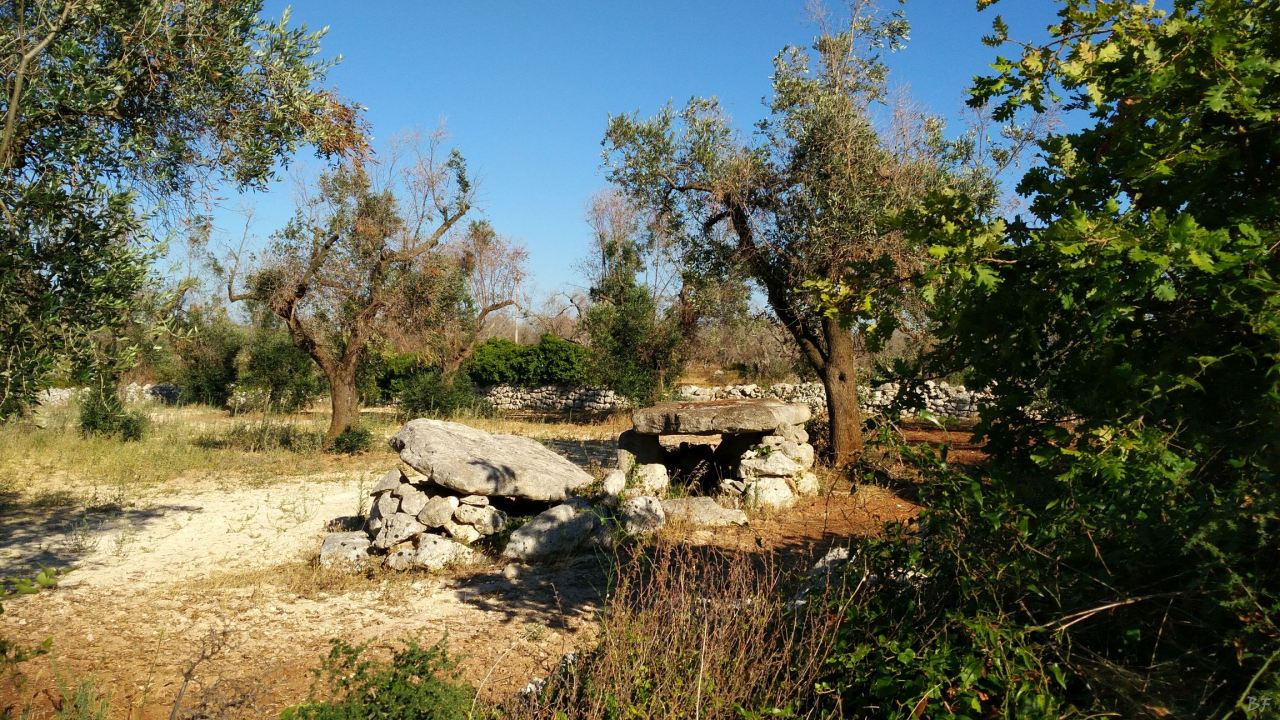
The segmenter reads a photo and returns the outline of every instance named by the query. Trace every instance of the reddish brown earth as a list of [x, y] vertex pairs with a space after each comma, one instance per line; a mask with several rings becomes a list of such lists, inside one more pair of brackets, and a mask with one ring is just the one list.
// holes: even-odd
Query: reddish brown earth
[[[182, 717], [274, 717], [285, 707], [306, 699], [314, 669], [334, 638], [374, 644], [374, 652], [385, 654], [392, 642], [414, 635], [429, 643], [446, 636], [467, 680], [492, 699], [522, 688], [533, 675], [545, 675], [565, 652], [588, 643], [593, 632], [604, 576], [603, 559], [589, 556], [558, 567], [531, 569], [491, 565], [447, 576], [381, 574], [354, 577], [320, 571], [309, 560], [322, 534], [325, 519], [354, 504], [351, 481], [303, 482], [291, 494], [306, 496], [305, 504], [279, 502], [283, 486], [209, 491], [186, 496], [180, 505], [159, 499], [124, 544], [124, 535], [104, 537], [56, 590], [6, 601], [0, 620], [0, 636], [31, 645], [50, 638], [52, 652], [27, 663], [0, 683], [0, 708], [30, 705], [33, 718], [53, 716], [57, 703], [56, 685], [89, 676], [111, 699], [111, 718], [168, 718], [187, 674]], [[884, 488], [828, 477], [832, 490], [780, 513], [755, 515], [749, 527], [671, 532], [672, 539], [758, 553], [776, 553], [802, 567], [835, 544], [879, 532], [885, 522], [909, 520], [920, 508]], [[950, 444], [953, 463], [978, 462], [983, 454], [962, 432], [920, 427], [904, 430], [909, 443]], [[254, 512], [276, 525], [259, 543], [231, 543]], [[11, 535], [24, 520], [9, 518], [0, 530]]]

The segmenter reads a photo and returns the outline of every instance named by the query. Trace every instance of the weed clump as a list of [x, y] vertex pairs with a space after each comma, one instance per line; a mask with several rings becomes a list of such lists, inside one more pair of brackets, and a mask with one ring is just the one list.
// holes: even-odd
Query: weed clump
[[[351, 645], [335, 639], [328, 655], [316, 672], [317, 680], [312, 690], [313, 700], [287, 709], [281, 715], [281, 720], [364, 720], [368, 718], [401, 718], [405, 720], [462, 720], [471, 716], [474, 689], [459, 680], [455, 662], [448, 656], [443, 641], [425, 648], [411, 640], [393, 655], [389, 662], [371, 660], [366, 657], [367, 645]], [[314, 697], [322, 692], [328, 696], [321, 699]]]
[[140, 411], [126, 411], [112, 386], [94, 386], [81, 403], [79, 414], [79, 426], [82, 434], [89, 436], [117, 436], [122, 440], [131, 442], [141, 440], [145, 434], [148, 422], [145, 414]]
[[832, 649], [846, 602], [837, 583], [818, 590], [803, 602], [796, 602], [782, 571], [767, 557], [664, 542], [659, 542], [620, 560], [613, 588], [605, 605], [597, 645], [563, 663], [537, 694], [520, 699], [514, 707], [504, 708], [505, 717], [589, 720], [622, 717], [699, 717], [704, 718], [799, 717]]
[[372, 447], [373, 435], [371, 430], [364, 426], [354, 425], [345, 430], [335, 438], [330, 448], [331, 452], [338, 454], [354, 454], [366, 451]]

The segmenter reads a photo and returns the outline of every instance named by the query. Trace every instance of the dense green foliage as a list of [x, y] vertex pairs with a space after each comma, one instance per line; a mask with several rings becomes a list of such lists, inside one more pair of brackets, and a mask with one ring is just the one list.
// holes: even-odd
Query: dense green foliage
[[474, 383], [481, 386], [508, 385], [535, 387], [551, 385], [576, 387], [589, 383], [589, 352], [587, 348], [554, 335], [544, 334], [535, 345], [526, 345], [502, 338], [491, 338], [477, 346], [463, 369]]
[[308, 355], [296, 346], [284, 330], [270, 328], [257, 328], [237, 358], [236, 390], [257, 391], [265, 397], [265, 409], [275, 412], [292, 412], [303, 409], [323, 394], [326, 388], [324, 379]]
[[657, 399], [665, 389], [667, 382], [678, 375], [681, 367], [678, 352], [681, 339], [678, 326], [668, 314], [660, 311], [649, 289], [637, 283], [632, 275], [614, 277], [604, 287], [593, 289], [593, 303], [581, 321], [591, 341], [591, 374], [600, 384], [641, 403], [650, 403]]
[[442, 643], [425, 648], [412, 641], [394, 653], [388, 662], [378, 662], [364, 657], [366, 647], [349, 645], [335, 640], [330, 652], [319, 671], [320, 684], [328, 692], [329, 697], [286, 709], [281, 715], [282, 720], [462, 720], [471, 717], [474, 690], [458, 680], [457, 672]]
[[461, 412], [483, 412], [486, 408], [484, 401], [477, 395], [475, 387], [466, 375], [458, 373], [448, 377], [437, 368], [423, 367], [405, 379], [397, 399], [397, 404], [401, 415], [408, 418], [431, 417], [448, 417]]
[[[966, 366], [977, 384], [990, 383], [996, 398], [978, 429], [993, 456], [988, 467], [964, 473], [937, 461], [933, 481], [924, 487], [921, 533], [869, 544], [858, 567], [880, 577], [876, 590], [851, 611], [830, 680], [848, 712], [894, 717], [1272, 717], [1280, 702], [1280, 542], [1276, 533], [1280, 514], [1280, 187], [1274, 183], [1280, 140], [1280, 4], [1178, 0], [1169, 15], [1142, 4], [1067, 0], [1048, 44], [996, 62], [997, 75], [977, 81], [974, 103], [995, 102], [997, 117], [1042, 110], [1056, 97], [1089, 118], [1080, 129], [1046, 138], [1041, 163], [1024, 177], [1019, 190], [1032, 198], [1030, 218], [995, 218], [962, 192], [939, 194], [907, 220], [943, 263], [936, 294], [941, 345], [934, 370]], [[997, 20], [992, 43], [1006, 41], [1004, 25]]]
[[139, 410], [127, 411], [120, 399], [114, 382], [104, 383], [100, 382], [90, 386], [80, 402], [79, 411], [79, 425], [82, 432], [87, 435], [117, 436], [123, 441], [136, 441], [141, 440], [146, 430], [147, 420], [145, 413]]
[[591, 345], [591, 375], [598, 383], [642, 403], [653, 402], [680, 372], [682, 336], [680, 305], [661, 306], [656, 288], [638, 280], [648, 262], [653, 262], [652, 242], [644, 243], [635, 228], [616, 223], [597, 230], [597, 244], [601, 256], [599, 274], [589, 292], [592, 303], [580, 320]]
[[182, 323], [183, 333], [174, 343], [173, 352], [179, 358], [172, 376], [161, 378], [176, 384], [181, 390], [181, 402], [198, 403], [219, 407], [225, 406], [237, 377], [237, 358], [246, 341], [246, 329], [232, 321], [221, 307], [213, 310], [197, 307], [191, 309]]
[[330, 452], [341, 454], [353, 454], [365, 451], [371, 448], [373, 443], [373, 435], [371, 430], [361, 425], [352, 425], [347, 428], [334, 439], [329, 447]]
[[0, 5], [0, 36], [6, 39], [0, 66], [4, 92], [0, 97], [0, 303], [7, 310], [0, 322], [0, 418], [23, 411], [62, 361], [81, 362], [98, 335], [119, 335], [147, 279], [154, 224], [143, 221], [168, 200], [193, 198], [204, 180], [222, 178], [240, 186], [257, 186], [271, 178], [275, 164], [306, 142], [315, 143], [322, 154], [341, 153], [361, 146], [356, 113], [326, 92], [313, 89], [324, 77], [326, 66], [317, 59], [319, 34], [258, 18], [260, 0], [172, 2], [84, 2], [80, 0], [31, 0]]
[[309, 357], [295, 346], [277, 322], [260, 314], [248, 326], [230, 319], [224, 307], [195, 306], [184, 311], [175, 325], [176, 334], [166, 349], [172, 360], [163, 359], [163, 370], [156, 379], [177, 385], [181, 390], [181, 402], [207, 404], [215, 407], [291, 412], [304, 408], [325, 391], [324, 381]]

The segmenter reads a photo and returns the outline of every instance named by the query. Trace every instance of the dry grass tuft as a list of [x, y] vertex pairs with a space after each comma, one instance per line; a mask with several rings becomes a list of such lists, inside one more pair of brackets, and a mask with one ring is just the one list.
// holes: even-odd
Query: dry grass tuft
[[839, 588], [828, 587], [804, 603], [791, 603], [794, 589], [771, 557], [659, 542], [620, 561], [615, 587], [606, 604], [596, 646], [561, 668], [538, 697], [521, 700], [508, 714], [513, 717], [587, 719], [624, 717], [694, 717], [707, 719], [770, 716], [803, 717], [804, 709], [794, 706], [798, 698], [810, 696], [823, 664], [831, 651], [842, 614]]

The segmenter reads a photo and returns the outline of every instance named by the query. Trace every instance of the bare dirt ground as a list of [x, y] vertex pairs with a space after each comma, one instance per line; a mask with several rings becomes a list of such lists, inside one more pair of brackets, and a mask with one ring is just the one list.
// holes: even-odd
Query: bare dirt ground
[[[410, 636], [430, 644], [443, 637], [461, 662], [463, 677], [487, 697], [499, 697], [523, 687], [531, 677], [546, 674], [563, 654], [589, 641], [604, 586], [607, 558], [586, 555], [561, 566], [532, 569], [495, 563], [449, 575], [376, 573], [355, 576], [321, 570], [312, 562], [327, 522], [357, 512], [371, 479], [387, 468], [387, 457], [372, 455], [367, 467], [282, 477], [248, 486], [193, 480], [163, 484], [135, 496], [123, 507], [109, 504], [75, 510], [45, 502], [11, 503], [0, 519], [0, 575], [42, 563], [74, 567], [55, 590], [6, 601], [0, 620], [0, 636], [28, 644], [52, 640], [51, 653], [23, 665], [23, 676], [0, 685], [0, 707], [30, 705], [36, 718], [51, 716], [57, 703], [56, 686], [88, 676], [111, 697], [111, 718], [168, 718], [185, 678], [184, 717], [274, 717], [283, 707], [305, 700], [315, 668], [334, 638], [389, 647]], [[882, 487], [839, 487], [781, 513], [755, 516], [749, 527], [688, 532], [684, 540], [755, 552], [780, 551], [802, 563], [851, 537], [873, 534], [888, 520], [906, 520], [919, 509]], [[583, 466], [596, 467], [611, 455], [612, 426], [561, 439], [550, 425], [530, 432]], [[941, 441], [925, 433], [913, 442]]]

